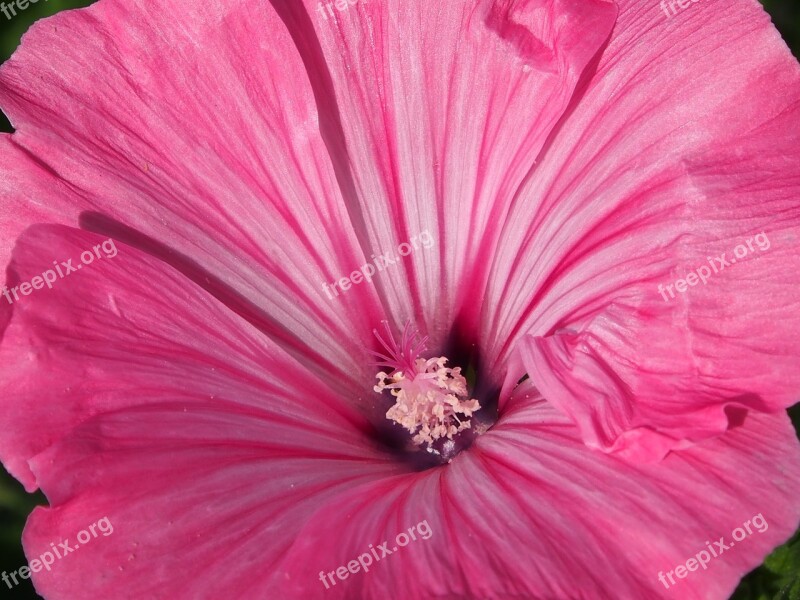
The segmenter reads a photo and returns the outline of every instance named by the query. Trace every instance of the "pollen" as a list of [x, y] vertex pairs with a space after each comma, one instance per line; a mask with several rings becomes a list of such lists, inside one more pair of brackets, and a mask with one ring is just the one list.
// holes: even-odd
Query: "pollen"
[[448, 359], [444, 357], [423, 358], [418, 356], [424, 349], [425, 339], [415, 343], [416, 334], [411, 334], [410, 325], [406, 325], [400, 345], [396, 344], [387, 323], [388, 342], [375, 332], [389, 355], [376, 354], [382, 360], [379, 364], [394, 367], [390, 372], [382, 371], [375, 375], [378, 381], [373, 390], [379, 393], [389, 390], [396, 403], [386, 412], [386, 417], [404, 428], [413, 435], [412, 440], [418, 446], [427, 445], [428, 452], [436, 452], [431, 446], [438, 440], [446, 439], [452, 440], [456, 434], [471, 427], [470, 417], [481, 408], [478, 400], [470, 398], [466, 381], [459, 367], [451, 368], [446, 366]]

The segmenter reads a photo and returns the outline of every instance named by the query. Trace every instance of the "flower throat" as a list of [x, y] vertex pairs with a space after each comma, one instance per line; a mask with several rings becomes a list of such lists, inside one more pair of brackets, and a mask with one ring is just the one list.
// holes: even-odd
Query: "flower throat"
[[376, 376], [378, 381], [373, 389], [381, 394], [388, 390], [395, 399], [395, 404], [386, 412], [386, 418], [401, 426], [411, 435], [411, 442], [418, 448], [437, 455], [448, 461], [458, 452], [457, 435], [463, 431], [471, 428], [471, 416], [481, 408], [477, 399], [470, 398], [465, 377], [461, 373], [461, 367], [446, 367], [448, 359], [444, 357], [422, 358], [428, 337], [417, 341], [418, 333], [407, 323], [399, 344], [395, 341], [388, 323], [384, 321], [386, 333], [385, 339], [377, 330], [373, 330], [386, 353], [374, 352], [378, 360], [376, 365], [388, 367], [389, 371], [380, 371]]

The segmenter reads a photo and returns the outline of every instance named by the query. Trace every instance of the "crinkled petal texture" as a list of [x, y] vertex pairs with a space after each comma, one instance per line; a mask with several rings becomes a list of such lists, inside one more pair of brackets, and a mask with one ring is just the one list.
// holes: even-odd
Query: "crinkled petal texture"
[[[787, 415], [751, 415], [742, 426], [721, 437], [671, 455], [659, 464], [639, 464], [586, 448], [575, 425], [525, 384], [511, 399], [497, 426], [445, 469], [367, 484], [340, 498], [334, 506], [316, 515], [305, 527], [283, 566], [287, 574], [273, 597], [294, 597], [313, 580], [323, 591], [318, 572], [329, 572], [386, 544], [366, 573], [360, 570], [314, 597], [374, 600], [389, 597], [423, 599], [486, 598], [508, 600], [539, 598], [682, 598], [703, 600], [729, 597], [742, 573], [754, 568], [800, 518], [800, 507], [789, 499], [800, 490], [797, 438]], [[753, 533], [684, 579], [666, 579], [669, 589], [659, 582], [659, 572], [668, 573], [722, 538], [728, 547], [735, 529], [754, 519], [761, 527], [748, 526]]]
[[[170, 248], [164, 259], [195, 262], [194, 279], [206, 287], [224, 288], [224, 302], [235, 307], [290, 350], [352, 390], [365, 374], [362, 346], [370, 343], [372, 326], [386, 315], [400, 324], [413, 317], [435, 346], [443, 344], [461, 307], [474, 301], [471, 280], [476, 265], [486, 266], [514, 193], [570, 101], [585, 66], [609, 36], [617, 8], [606, 0], [588, 0], [584, 7], [567, 0], [426, 3], [401, 1], [360, 3], [328, 21], [300, 3], [214, 0], [198, 7], [179, 0], [125, 2], [105, 0], [90, 8], [39, 22], [14, 57], [0, 71], [0, 102], [18, 131], [13, 140], [67, 183], [85, 212], [82, 226], [121, 236], [115, 220]], [[334, 297], [324, 287], [383, 255], [389, 260], [371, 284], [356, 285]], [[412, 253], [404, 258], [398, 245], [416, 239]], [[48, 204], [60, 205], [62, 199], [47, 197]], [[418, 241], [427, 231], [433, 244]]]
[[18, 52], [0, 70], [0, 103], [18, 130], [11, 139], [8, 164], [19, 164], [11, 189], [0, 185], [0, 192], [12, 215], [2, 221], [3, 233], [18, 234], [19, 223], [35, 222], [24, 193], [11, 195], [41, 171], [58, 181], [35, 200], [49, 208], [52, 220], [99, 231], [150, 249], [274, 338], [289, 351], [328, 375], [344, 390], [354, 390], [368, 374], [360, 342], [370, 337], [372, 326], [384, 316], [373, 287], [364, 285], [350, 291], [351, 303], [329, 301], [322, 286], [366, 262], [320, 132], [314, 95], [303, 62], [281, 20], [266, 2], [218, 1], [191, 7], [185, 2], [165, 0], [155, 3], [101, 2], [84, 11], [64, 13], [37, 23]]
[[[728, 434], [674, 454], [656, 465], [638, 465], [587, 448], [571, 420], [539, 397], [528, 381], [509, 401], [498, 424], [446, 467], [421, 473], [410, 472], [368, 441], [369, 427], [353, 408], [241, 318], [157, 259], [122, 244], [116, 256], [98, 260], [18, 304], [0, 358], [17, 377], [11, 383], [11, 419], [20, 429], [10, 441], [33, 455], [29, 467], [54, 507], [34, 512], [23, 539], [32, 559], [64, 539], [74, 548], [78, 533], [105, 516], [114, 530], [89, 541], [36, 576], [37, 587], [47, 599], [115, 597], [196, 598], [384, 598], [388, 595], [413, 599], [447, 598], [648, 597], [668, 591], [658, 583], [658, 571], [669, 571], [760, 513], [768, 525], [678, 586], [684, 598], [724, 597], [800, 520], [800, 508], [790, 500], [800, 494], [799, 444], [785, 415], [752, 415]], [[40, 271], [51, 251], [70, 257], [101, 242], [99, 235], [46, 225], [29, 230], [19, 244], [11, 270], [25, 281]], [[326, 587], [318, 575], [335, 571], [376, 548], [373, 568]], [[395, 536], [424, 521], [413, 538], [401, 541]], [[52, 379], [31, 377], [31, 370], [49, 372]], [[55, 441], [48, 436], [68, 428], [69, 434]]]
[[[797, 68], [753, 0], [704, 2], [666, 22], [656, 5], [615, 4], [604, 0], [359, 1], [326, 17], [312, 2], [102, 0], [92, 7], [40, 22], [0, 73], [0, 102], [19, 131], [0, 142], [14, 175], [0, 184], [3, 261], [26, 224], [46, 219], [63, 224], [29, 228], [15, 248], [7, 282], [14, 287], [114, 237], [119, 254], [104, 256], [10, 305], [0, 298], [0, 412], [0, 459], [30, 489], [43, 488], [52, 506], [34, 512], [23, 539], [30, 559], [107, 516], [115, 528], [33, 576], [47, 600], [107, 597], [204, 598], [513, 598], [670, 596], [657, 578], [760, 513], [769, 524], [678, 585], [683, 597], [721, 598], [798, 525], [798, 441], [781, 409], [796, 395], [797, 317]], [[499, 423], [446, 467], [416, 473], [380, 444], [373, 416], [386, 408], [371, 391], [370, 332], [382, 319], [416, 321], [438, 348], [454, 329], [480, 350], [484, 373], [495, 384], [530, 374], [526, 384], [502, 398]], [[773, 244], [670, 301], [663, 301], [656, 287], [763, 229]], [[322, 287], [426, 230], [436, 240], [333, 299]], [[424, 520], [433, 532], [327, 589], [321, 578]], [[766, 99], [765, 80], [778, 92]]]
[[514, 353], [513, 376], [529, 375], [543, 395], [577, 422], [588, 445], [638, 460], [656, 460], [671, 449], [724, 432], [742, 410], [781, 411], [800, 399], [800, 170], [800, 69], [757, 1], [712, 1], [697, 3], [667, 20], [657, 3], [623, 2], [615, 31], [592, 79], [543, 153], [536, 172], [519, 194], [534, 204], [517, 203], [502, 237], [486, 294], [483, 325], [491, 357]]
[[[318, 39], [318, 48], [304, 50], [306, 62], [330, 72], [330, 85], [324, 88], [336, 100], [337, 120], [347, 149], [339, 157], [358, 200], [359, 223], [370, 246], [391, 250], [419, 231], [430, 231], [440, 243], [438, 256], [417, 252], [403, 273], [410, 286], [391, 280], [382, 295], [388, 313], [401, 322], [411, 314], [425, 327], [434, 347], [459, 323], [468, 339], [477, 325], [468, 309], [480, 302], [483, 281], [516, 192], [569, 103], [584, 69], [611, 33], [617, 6], [606, 0], [515, 0], [425, 2], [398, 0], [360, 2], [326, 20], [317, 15], [318, 0], [303, 0], [287, 11], [301, 39]], [[298, 17], [304, 6], [313, 19], [312, 25]]]
[[[3, 369], [3, 414], [14, 426], [3, 433], [0, 450], [10, 469], [30, 485], [41, 485], [53, 508], [34, 511], [23, 538], [31, 559], [62, 539], [74, 543], [78, 532], [107, 516], [115, 531], [64, 557], [51, 572], [41, 572], [34, 581], [46, 598], [150, 597], [167, 598], [220, 597], [235, 590], [233, 597], [265, 597], [248, 591], [262, 586], [261, 575], [275, 569], [304, 523], [319, 509], [355, 485], [386, 479], [405, 470], [371, 440], [370, 424], [341, 396], [262, 333], [175, 270], [139, 250], [120, 244], [116, 256], [98, 259], [17, 303], [0, 352]], [[103, 242], [101, 236], [61, 226], [36, 226], [21, 238], [10, 272], [26, 282], [49, 266], [50, 256], [75, 257]]]

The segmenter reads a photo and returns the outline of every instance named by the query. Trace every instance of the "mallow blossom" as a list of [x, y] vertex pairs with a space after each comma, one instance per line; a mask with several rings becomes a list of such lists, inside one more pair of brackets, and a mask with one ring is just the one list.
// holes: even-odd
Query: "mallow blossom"
[[[42, 489], [50, 502], [32, 513], [22, 538], [29, 559], [104, 516], [114, 524], [114, 535], [98, 539], [31, 577], [47, 600], [113, 598], [365, 599], [725, 598], [800, 522], [800, 447], [785, 411], [798, 399], [800, 342], [800, 69], [756, 0], [705, 0], [666, 19], [657, 0], [364, 0], [322, 19], [315, 0], [102, 0], [36, 23], [0, 73], [0, 105], [17, 131], [0, 139], [0, 256], [9, 289], [111, 238], [119, 252], [0, 308], [0, 459], [28, 490]], [[763, 232], [771, 248], [723, 269], [666, 303], [657, 288]], [[667, 589], [657, 578], [756, 515], [770, 525]], [[425, 230], [436, 240], [331, 301], [322, 288]], [[423, 521], [431, 534], [375, 561], [371, 569], [337, 577], [337, 568]]]

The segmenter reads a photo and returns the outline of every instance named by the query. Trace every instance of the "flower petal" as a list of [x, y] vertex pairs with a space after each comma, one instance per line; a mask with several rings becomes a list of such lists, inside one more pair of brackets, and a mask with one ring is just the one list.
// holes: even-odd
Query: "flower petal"
[[[329, 298], [323, 286], [367, 262], [352, 227], [320, 130], [316, 101], [301, 59], [285, 26], [269, 3], [253, 0], [213, 0], [200, 4], [176, 0], [136, 1], [107, 0], [82, 10], [64, 12], [35, 24], [14, 56], [0, 68], [0, 103], [17, 129], [12, 141], [80, 198], [81, 226], [136, 243], [146, 238], [162, 245], [162, 256], [209, 289], [293, 353], [343, 381], [360, 372], [361, 345], [372, 339], [371, 328], [384, 317], [373, 286], [357, 286], [348, 292], [348, 303]], [[65, 223], [78, 225], [71, 213]]]
[[[720, 437], [670, 455], [660, 464], [636, 464], [586, 448], [575, 425], [534, 393], [529, 383], [510, 403], [497, 425], [445, 468], [362, 485], [311, 519], [284, 560], [277, 598], [357, 598], [371, 600], [390, 596], [419, 600], [435, 598], [477, 598], [513, 600], [536, 598], [683, 598], [703, 600], [728, 598], [741, 576], [759, 564], [772, 548], [789, 538], [800, 521], [800, 508], [793, 500], [800, 491], [800, 444], [786, 415], [750, 414], [741, 426]], [[380, 551], [369, 572], [359, 571], [324, 587], [320, 573], [330, 573], [386, 542], [389, 556]], [[695, 566], [685, 579], [675, 578], [675, 569], [724, 536], [729, 549], [716, 556], [709, 555], [705, 570]], [[408, 541], [396, 537], [422, 522], [433, 534]], [[658, 576], [671, 571], [674, 584], [665, 589]], [[751, 530], [741, 542], [730, 543], [740, 527]]]
[[[524, 365], [517, 374], [529, 373], [546, 397], [580, 422], [589, 443], [638, 455], [633, 440], [650, 430], [656, 457], [672, 445], [713, 435], [728, 428], [727, 405], [780, 411], [800, 398], [800, 338], [792, 333], [800, 327], [800, 203], [800, 68], [756, 1], [702, 2], [667, 20], [658, 5], [622, 2], [618, 26], [585, 92], [548, 147], [520, 199], [536, 199], [536, 211], [520, 201], [507, 221], [488, 291], [488, 305], [498, 307], [495, 314], [484, 313], [483, 339], [491, 363], [507, 361], [525, 335], [537, 338], [523, 343]], [[627, 440], [616, 440], [629, 429], [635, 430]]]
[[[71, 220], [77, 222], [79, 211], [77, 207], [80, 201], [73, 191], [51, 172], [33, 159], [24, 151], [15, 145], [10, 134], [0, 133], [0, 228], [0, 266], [4, 270], [10, 261], [13, 249], [17, 239], [25, 229], [36, 223]], [[6, 324], [0, 311], [0, 340]], [[0, 282], [4, 282], [5, 274], [0, 276]]]
[[[93, 234], [60, 226], [36, 226], [21, 238], [9, 271], [11, 288], [1, 297], [0, 312], [14, 311], [0, 348], [0, 408], [5, 426], [0, 434], [0, 459], [31, 490], [37, 484], [27, 465], [30, 460], [66, 436], [85, 420], [149, 404], [170, 405], [163, 410], [191, 411], [195, 402], [252, 416], [281, 431], [280, 437], [294, 436], [296, 445], [322, 450], [329, 444], [352, 447], [354, 455], [372, 453], [370, 438], [374, 430], [340, 382], [327, 379], [298, 362], [258, 330], [177, 272], [154, 258], [123, 244], [112, 244]], [[43, 286], [46, 278], [53, 280], [52, 289]], [[34, 282], [26, 290], [19, 282]]]
[[50, 600], [87, 600], [122, 597], [173, 598], [265, 598], [271, 574], [306, 521], [320, 507], [356, 486], [400, 472], [399, 464], [365, 448], [345, 433], [338, 439], [320, 423], [295, 424], [263, 412], [237, 409], [219, 402], [204, 402], [198, 394], [188, 393], [171, 401], [156, 397], [148, 404], [93, 416], [31, 462], [53, 508], [38, 508], [29, 519], [23, 538], [26, 555], [32, 560], [63, 540], [73, 546], [80, 532], [105, 517], [114, 526], [113, 534], [100, 536], [57, 561], [51, 569], [33, 575], [37, 591]]
[[335, 159], [339, 172], [345, 172], [358, 199], [360, 232], [375, 251], [391, 251], [420, 232], [429, 231], [438, 241], [432, 249], [416, 251], [400, 263], [396, 279], [380, 287], [386, 308], [400, 324], [411, 316], [427, 326], [432, 346], [440, 346], [463, 311], [468, 331], [476, 328], [474, 306], [481, 306], [481, 288], [510, 203], [522, 180], [529, 172], [541, 147], [568, 105], [584, 69], [609, 36], [617, 9], [611, 1], [593, 0], [579, 3], [563, 0], [409, 2], [400, 0], [350, 2], [345, 9], [327, 10], [315, 0], [284, 8], [320, 95], [335, 94], [336, 104], [328, 107], [328, 120], [347, 144]]

